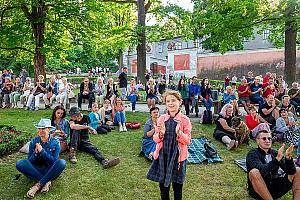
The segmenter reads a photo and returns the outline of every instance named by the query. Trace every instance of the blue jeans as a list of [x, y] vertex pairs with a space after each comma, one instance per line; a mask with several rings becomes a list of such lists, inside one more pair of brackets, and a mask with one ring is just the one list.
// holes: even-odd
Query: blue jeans
[[213, 104], [213, 102], [212, 98], [208, 98], [208, 100], [205, 99], [207, 98], [203, 98], [203, 103], [206, 109], [206, 110], [210, 110]]
[[66, 166], [66, 161], [62, 159], [61, 159], [54, 161], [53, 165], [49, 166], [41, 166], [33, 164], [28, 160], [18, 160], [16, 164], [16, 169], [27, 177], [29, 178], [37, 181], [43, 186], [48, 182], [53, 180], [59, 176], [62, 173]]
[[120, 111], [116, 112], [116, 114], [114, 118], [114, 123], [116, 124], [123, 123], [121, 124], [126, 123], [126, 118], [124, 112], [118, 112]]
[[137, 100], [137, 95], [132, 95], [128, 96], [128, 98], [132, 105], [132, 111], [136, 110], [135, 109], [136, 104]]
[[263, 98], [259, 96], [260, 97], [254, 97], [250, 96], [250, 102], [255, 104], [259, 104], [260, 107], [264, 102], [264, 99]]

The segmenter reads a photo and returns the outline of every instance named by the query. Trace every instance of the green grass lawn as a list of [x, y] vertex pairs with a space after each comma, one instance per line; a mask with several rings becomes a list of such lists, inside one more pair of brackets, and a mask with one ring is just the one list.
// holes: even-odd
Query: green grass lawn
[[[84, 153], [77, 153], [78, 162], [75, 166], [67, 161], [67, 168], [59, 178], [54, 181], [49, 193], [45, 194], [38, 193], [35, 199], [94, 199], [117, 200], [130, 199], [134, 200], [149, 199], [159, 199], [159, 191], [158, 184], [146, 179], [146, 175], [150, 166], [150, 162], [139, 156], [141, 142], [141, 138], [143, 134], [143, 128], [125, 133], [121, 133], [114, 131], [106, 135], [91, 135], [91, 141], [101, 150], [105, 157], [110, 158], [117, 156], [121, 158], [121, 164], [113, 168], [104, 170], [98, 162], [91, 156]], [[234, 159], [243, 159], [251, 148], [256, 146], [253, 140], [249, 146], [244, 145], [237, 149], [229, 152], [223, 145], [213, 139], [212, 135], [214, 126], [207, 125], [193, 124], [192, 137], [206, 136], [211, 139], [216, 146], [224, 162], [215, 164], [188, 165], [186, 179], [183, 191], [183, 199], [190, 200], [206, 199], [225, 200], [252, 199], [247, 195], [246, 184], [246, 173], [234, 164]], [[15, 153], [0, 160], [0, 200], [23, 199], [28, 189], [35, 183], [23, 176], [17, 181], [13, 180], [14, 176], [18, 173], [15, 168], [15, 164], [18, 159], [24, 159], [28, 156], [19, 153]], [[14, 125], [19, 129], [31, 132], [36, 136], [36, 131], [33, 125], [37, 123], [40, 118], [51, 118], [51, 110], [46, 111], [42, 110], [32, 112], [19, 109], [0, 109], [0, 123]], [[144, 123], [148, 117], [147, 113], [135, 113], [127, 112], [127, 117], [128, 121], [140, 121]], [[292, 199], [291, 192], [281, 199]], [[60, 157], [67, 160], [67, 155], [64, 154]]]

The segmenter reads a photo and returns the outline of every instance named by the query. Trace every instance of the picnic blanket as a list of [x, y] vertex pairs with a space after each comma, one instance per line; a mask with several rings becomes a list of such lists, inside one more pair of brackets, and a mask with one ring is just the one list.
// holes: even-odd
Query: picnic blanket
[[206, 161], [209, 163], [222, 162], [223, 162], [219, 155], [213, 158], [207, 157], [204, 153], [204, 146], [205, 142], [210, 141], [205, 137], [202, 137], [198, 138], [194, 138], [193, 137], [192, 142], [189, 146], [188, 144], [188, 152], [189, 154], [188, 159], [188, 163], [197, 164], [199, 164]]

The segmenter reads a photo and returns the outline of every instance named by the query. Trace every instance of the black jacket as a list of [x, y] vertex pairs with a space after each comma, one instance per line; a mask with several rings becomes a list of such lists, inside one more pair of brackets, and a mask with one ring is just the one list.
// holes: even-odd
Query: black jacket
[[[276, 158], [275, 158], [277, 155], [277, 151], [270, 149], [267, 154], [271, 154], [272, 159], [273, 160], [268, 163], [267, 164], [265, 160], [266, 152], [258, 147], [258, 148], [250, 150], [251, 151], [247, 154], [246, 161], [247, 172], [249, 173], [251, 170], [255, 168], [259, 170], [262, 176], [266, 183], [270, 182], [272, 179], [278, 177], [279, 175], [278, 171], [280, 167], [285, 173], [289, 175], [293, 175], [296, 173], [296, 169], [292, 158], [289, 160], [284, 158], [278, 162]], [[249, 177], [248, 178], [248, 182], [249, 186], [252, 186], [250, 182]]]

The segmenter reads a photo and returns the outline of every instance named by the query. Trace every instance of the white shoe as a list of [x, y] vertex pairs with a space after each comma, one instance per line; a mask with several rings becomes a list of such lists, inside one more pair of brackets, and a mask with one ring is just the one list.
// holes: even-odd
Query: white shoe
[[126, 132], [127, 132], [127, 130], [126, 126], [123, 126], [123, 131]]
[[131, 111], [134, 113], [137, 111], [135, 110]]
[[124, 130], [122, 126], [119, 127], [119, 132], [123, 132]]

